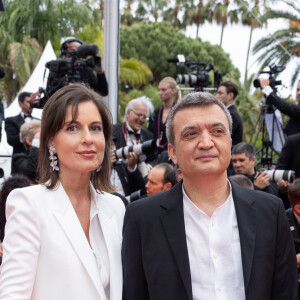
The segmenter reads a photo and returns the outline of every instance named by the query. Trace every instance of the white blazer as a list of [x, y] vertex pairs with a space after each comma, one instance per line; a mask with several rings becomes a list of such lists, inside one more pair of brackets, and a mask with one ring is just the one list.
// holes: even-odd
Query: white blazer
[[[47, 190], [43, 185], [38, 185], [14, 190], [7, 199], [6, 210], [7, 221], [5, 230], [6, 234], [3, 244], [3, 261], [0, 272], [0, 300], [7, 300], [85, 300], [104, 300], [105, 296], [95, 259], [74, 209], [68, 197], [60, 183], [56, 190]], [[109, 256], [110, 292], [109, 300], [122, 300], [122, 275], [121, 252], [122, 227], [125, 208], [120, 198], [107, 193], [99, 194], [95, 193], [96, 204], [99, 211], [99, 218]]]

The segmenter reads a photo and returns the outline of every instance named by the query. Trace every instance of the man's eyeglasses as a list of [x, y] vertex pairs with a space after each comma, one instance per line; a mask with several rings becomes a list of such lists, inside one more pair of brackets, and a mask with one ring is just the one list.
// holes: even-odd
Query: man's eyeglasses
[[137, 111], [131, 110], [138, 118], [142, 119], [146, 119], [147, 117], [147, 115], [140, 113], [135, 112]]

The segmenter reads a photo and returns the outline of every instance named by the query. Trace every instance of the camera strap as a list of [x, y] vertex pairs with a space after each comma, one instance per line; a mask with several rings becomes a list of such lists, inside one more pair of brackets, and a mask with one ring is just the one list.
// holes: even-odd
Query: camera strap
[[[122, 124], [122, 133], [126, 144], [127, 146], [128, 137], [130, 138], [132, 145], [141, 143], [143, 142], [142, 135], [142, 131], [139, 135], [139, 133], [136, 133], [132, 130], [128, 130], [127, 124], [126, 122]], [[130, 135], [130, 134], [132, 134], [134, 135], [136, 139], [136, 143], [135, 144]]]
[[167, 142], [163, 145], [161, 145], [162, 136], [160, 132], [160, 123], [162, 122], [161, 117], [162, 119], [162, 112], [163, 108], [160, 108], [159, 110], [158, 117], [157, 126], [158, 130], [157, 135], [158, 139], [157, 137], [158, 143], [158, 147], [162, 147], [163, 148], [169, 143]]

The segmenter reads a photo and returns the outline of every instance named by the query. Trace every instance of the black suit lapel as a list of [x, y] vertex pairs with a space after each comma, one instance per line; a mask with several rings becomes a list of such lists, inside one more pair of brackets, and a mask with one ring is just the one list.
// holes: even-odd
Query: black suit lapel
[[233, 199], [235, 206], [236, 213], [240, 239], [242, 261], [243, 271], [245, 290], [246, 296], [250, 278], [253, 258], [256, 238], [257, 223], [256, 212], [254, 205], [255, 200], [255, 196], [251, 193], [252, 194], [245, 193], [245, 189], [231, 182]]
[[25, 123], [25, 122], [22, 116], [21, 115], [20, 113], [19, 116], [18, 114], [16, 120], [18, 125], [20, 126]]
[[164, 209], [164, 211], [161, 215], [161, 220], [169, 243], [175, 258], [186, 292], [188, 296], [188, 299], [192, 300], [192, 289], [190, 268], [188, 254], [186, 239], [183, 208], [182, 182], [174, 187], [169, 193], [165, 200], [163, 201], [161, 205]]

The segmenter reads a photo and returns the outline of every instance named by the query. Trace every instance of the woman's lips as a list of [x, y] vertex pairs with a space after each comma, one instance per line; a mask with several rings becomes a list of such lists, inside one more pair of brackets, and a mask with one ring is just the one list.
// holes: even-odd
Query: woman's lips
[[96, 152], [94, 151], [80, 151], [82, 152], [77, 152], [78, 154], [82, 156], [87, 158], [91, 158], [95, 156], [96, 154]]

